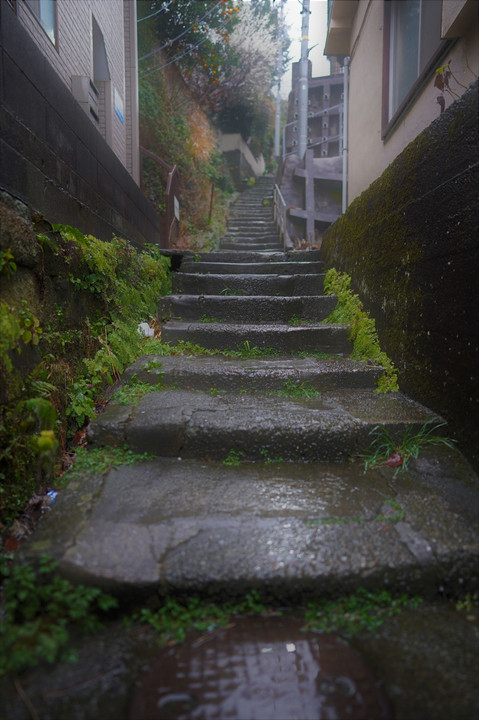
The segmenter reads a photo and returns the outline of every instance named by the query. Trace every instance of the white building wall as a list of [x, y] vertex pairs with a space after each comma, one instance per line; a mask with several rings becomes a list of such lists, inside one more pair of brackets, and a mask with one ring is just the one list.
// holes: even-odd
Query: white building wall
[[[111, 84], [105, 83], [106, 94], [101, 103], [102, 118], [99, 129], [123, 164], [132, 172], [132, 149], [130, 140], [130, 156], [127, 160], [127, 138], [131, 133], [131, 111], [129, 118], [125, 112], [126, 103], [125, 48], [124, 5], [123, 0], [60, 0], [57, 4], [57, 47], [53, 45], [40, 24], [25, 2], [21, 0], [16, 5], [19, 19], [35, 41], [67, 87], [72, 90], [72, 76], [87, 76], [93, 80], [92, 17], [94, 16], [103, 35], [111, 80]], [[123, 124], [115, 111], [115, 97], [119, 98], [123, 105]], [[110, 105], [110, 127], [105, 126], [108, 120], [104, 115], [105, 110]], [[127, 15], [136, 24], [136, 15], [133, 8]], [[126, 126], [129, 119], [130, 127]]]
[[[353, 20], [349, 46], [350, 62], [349, 127], [349, 143], [348, 204], [373, 182], [405, 147], [440, 114], [440, 107], [437, 102], [437, 96], [441, 93], [434, 86], [434, 77], [429, 78], [413, 102], [403, 114], [394, 129], [386, 139], [382, 140], [382, 87], [383, 23], [384, 3], [377, 0], [359, 0]], [[479, 73], [479, 27], [477, 23], [465, 23], [459, 27], [460, 35], [453, 46], [438, 63], [438, 67], [451, 59], [451, 68], [460, 82], [467, 88]], [[451, 11], [453, 1], [457, 13], [465, 4], [464, 0], [446, 0], [446, 9]], [[451, 84], [460, 96], [465, 90], [451, 80]], [[445, 99], [447, 108], [456, 99], [445, 93]]]

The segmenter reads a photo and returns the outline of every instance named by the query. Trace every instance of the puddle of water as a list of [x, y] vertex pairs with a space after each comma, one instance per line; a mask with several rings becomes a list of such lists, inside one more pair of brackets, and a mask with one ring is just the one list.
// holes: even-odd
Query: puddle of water
[[386, 699], [372, 671], [357, 652], [332, 636], [301, 632], [300, 624], [291, 618], [274, 617], [270, 618], [237, 618], [232, 626], [204, 638], [189, 641], [181, 646], [164, 650], [139, 681], [129, 711], [130, 720], [145, 718], [149, 720], [224, 720], [231, 717], [240, 720], [321, 720], [365, 720], [386, 720], [391, 717]]

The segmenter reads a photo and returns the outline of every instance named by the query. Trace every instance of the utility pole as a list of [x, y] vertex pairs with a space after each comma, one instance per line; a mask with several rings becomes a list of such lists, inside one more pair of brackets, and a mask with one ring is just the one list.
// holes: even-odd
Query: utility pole
[[281, 97], [280, 93], [281, 89], [281, 80], [283, 61], [283, 35], [284, 17], [283, 13], [285, 0], [281, 0], [280, 8], [277, 12], [278, 51], [277, 60], [277, 65], [276, 69], [278, 78], [276, 101], [275, 127], [274, 146], [274, 154], [277, 159], [280, 155], [280, 131], [281, 109]]
[[300, 159], [304, 158], [307, 147], [308, 139], [308, 52], [309, 30], [310, 0], [303, 0], [302, 21], [301, 55], [300, 66], [300, 73], [298, 91], [298, 154]]

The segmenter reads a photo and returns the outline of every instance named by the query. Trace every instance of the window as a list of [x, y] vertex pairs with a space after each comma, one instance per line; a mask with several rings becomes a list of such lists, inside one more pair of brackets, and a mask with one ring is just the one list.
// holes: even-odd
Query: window
[[26, 4], [32, 11], [42, 26], [52, 43], [55, 45], [57, 44], [57, 30], [56, 7], [56, 0], [25, 0]]
[[447, 41], [441, 41], [442, 0], [386, 0], [385, 6], [383, 73], [383, 137], [387, 134], [396, 119], [409, 103], [417, 88], [432, 69], [440, 54], [444, 51]]

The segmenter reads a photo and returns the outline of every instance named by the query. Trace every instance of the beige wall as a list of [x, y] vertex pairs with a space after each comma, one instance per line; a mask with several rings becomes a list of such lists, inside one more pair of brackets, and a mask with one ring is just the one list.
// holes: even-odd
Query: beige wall
[[[122, 0], [61, 0], [57, 5], [57, 48], [53, 45], [31, 11], [24, 2], [17, 2], [17, 15], [55, 70], [68, 88], [72, 89], [72, 76], [85, 76], [93, 79], [92, 34], [92, 16], [96, 19], [104, 39], [111, 81], [105, 85], [106, 96], [100, 104], [100, 131], [121, 161], [138, 181], [138, 142], [137, 119], [136, 40], [136, 20], [135, 3]], [[114, 97], [122, 98], [124, 123], [114, 111]], [[109, 104], [110, 111], [108, 127], [105, 112]]]
[[[376, 179], [413, 138], [439, 116], [440, 108], [436, 100], [439, 92], [434, 86], [434, 77], [428, 78], [423, 88], [385, 141], [381, 137], [382, 67], [383, 39], [383, 0], [359, 0], [353, 20], [350, 38], [350, 53], [349, 151], [348, 204]], [[452, 31], [463, 33], [438, 66], [451, 60], [451, 68], [459, 81], [468, 87], [479, 73], [479, 27], [477, 22], [466, 21], [452, 26]], [[443, 24], [444, 31], [451, 25], [452, 19], [460, 17], [460, 12], [466, 4], [463, 0], [446, 0]], [[445, 95], [447, 108], [455, 99]], [[451, 82], [460, 95], [465, 90]]]

